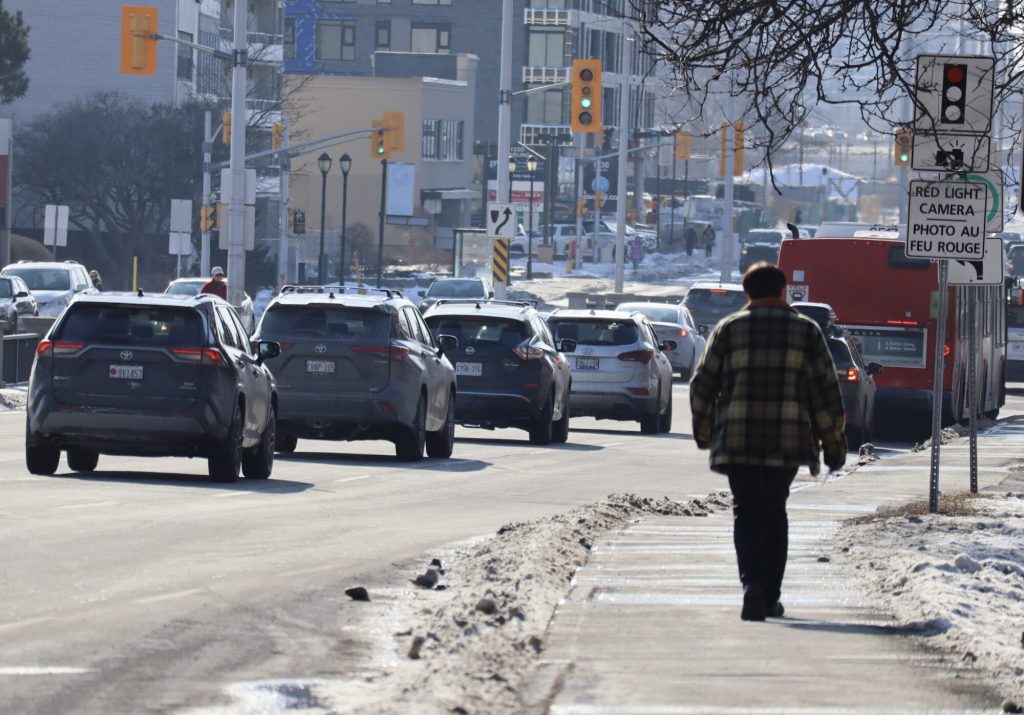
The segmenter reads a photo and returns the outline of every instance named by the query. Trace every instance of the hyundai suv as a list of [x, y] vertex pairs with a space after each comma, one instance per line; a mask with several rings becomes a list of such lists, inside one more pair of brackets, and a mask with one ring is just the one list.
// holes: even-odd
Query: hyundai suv
[[420, 461], [425, 451], [431, 458], [449, 458], [453, 452], [455, 381], [454, 369], [445, 354], [457, 345], [451, 338], [433, 338], [415, 306], [397, 291], [329, 286], [284, 286], [280, 295], [270, 303], [256, 331], [260, 339], [279, 341], [281, 356], [267, 362], [277, 378], [280, 394], [278, 452], [294, 452], [298, 438], [334, 440], [385, 440], [393, 442], [397, 457], [403, 461]]
[[641, 314], [592, 309], [588, 310], [557, 310], [547, 320], [557, 339], [575, 343], [575, 350], [566, 350], [571, 353], [573, 379], [570, 400], [570, 414], [616, 420], [639, 421], [644, 435], [670, 432], [672, 420], [672, 367], [664, 352], [677, 349], [676, 340], [658, 341], [649, 321]]
[[96, 468], [99, 454], [206, 457], [213, 481], [234, 482], [242, 470], [247, 478], [267, 479], [273, 467], [277, 399], [275, 381], [263, 361], [276, 355], [280, 346], [271, 342], [251, 344], [232, 307], [215, 296], [144, 295], [140, 290], [138, 295], [109, 293], [83, 296], [73, 302], [39, 343], [30, 379], [27, 408], [26, 461], [30, 473], [52, 475], [58, 468], [61, 452], [66, 450], [68, 466], [76, 472], [91, 472]]
[[46, 317], [58, 317], [76, 295], [97, 293], [84, 266], [74, 261], [56, 262], [43, 262], [21, 261], [4, 267], [2, 274], [21, 278], [35, 297], [38, 304], [39, 314]]
[[429, 309], [424, 317], [431, 331], [438, 336], [449, 336], [458, 342], [457, 350], [451, 351], [459, 386], [454, 415], [459, 424], [489, 429], [515, 427], [527, 430], [533, 444], [565, 443], [568, 439], [571, 374], [568, 363], [561, 351], [571, 351], [576, 347], [570, 340], [557, 345], [544, 319], [529, 303], [509, 301], [471, 301], [441, 300]]

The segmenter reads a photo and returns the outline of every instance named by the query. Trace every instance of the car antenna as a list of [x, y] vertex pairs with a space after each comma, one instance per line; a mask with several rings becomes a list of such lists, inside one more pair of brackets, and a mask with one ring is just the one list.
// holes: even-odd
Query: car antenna
[[137, 297], [144, 297], [143, 289], [139, 288], [137, 291]]

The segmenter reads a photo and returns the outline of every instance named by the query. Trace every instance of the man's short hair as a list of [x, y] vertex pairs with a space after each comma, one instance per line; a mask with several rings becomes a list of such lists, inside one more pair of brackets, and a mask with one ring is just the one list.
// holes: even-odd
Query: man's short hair
[[742, 281], [743, 288], [748, 297], [752, 300], [763, 298], [774, 298], [781, 297], [786, 287], [786, 274], [775, 265], [767, 262], [762, 261], [754, 264], [745, 272]]

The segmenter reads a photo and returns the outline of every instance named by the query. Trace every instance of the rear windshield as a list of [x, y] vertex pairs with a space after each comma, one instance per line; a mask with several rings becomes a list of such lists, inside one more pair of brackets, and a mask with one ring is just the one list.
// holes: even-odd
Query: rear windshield
[[194, 347], [203, 344], [202, 319], [196, 311], [188, 308], [110, 305], [79, 303], [69, 308], [66, 318], [55, 337], [59, 340], [97, 344], [106, 343], [150, 347]]
[[68, 270], [57, 268], [48, 269], [40, 268], [16, 268], [6, 268], [5, 273], [21, 277], [32, 291], [60, 290], [65, 291], [70, 289], [70, 276]]
[[558, 342], [563, 339], [572, 339], [581, 345], [602, 346], [620, 346], [633, 344], [638, 341], [638, 330], [636, 324], [631, 321], [620, 321], [581, 319], [560, 319], [548, 321]]
[[390, 320], [386, 313], [371, 309], [346, 306], [278, 306], [268, 308], [261, 324], [260, 335], [263, 339], [273, 340], [294, 339], [316, 339], [361, 340], [369, 338], [384, 340], [390, 337]]
[[427, 319], [428, 326], [435, 337], [442, 334], [451, 335], [457, 338], [460, 346], [502, 345], [511, 348], [521, 343], [527, 336], [526, 325], [521, 321], [489, 316], [437, 316]]
[[905, 249], [903, 245], [890, 247], [888, 252], [890, 268], [923, 270], [927, 270], [930, 266], [930, 260], [924, 259], [908, 258], [905, 253]]
[[738, 310], [744, 307], [748, 301], [744, 292], [722, 289], [691, 289], [687, 294], [684, 300], [684, 304], [689, 307], [706, 308], [719, 308], [731, 310]]
[[748, 232], [745, 243], [756, 243], [776, 245], [780, 245], [784, 234], [780, 231], [759, 231], [753, 230]]
[[10, 280], [0, 280], [0, 298], [8, 298], [12, 297], [12, 286]]
[[851, 352], [847, 345], [842, 341], [834, 339], [829, 339], [828, 344], [831, 355], [837, 369], [845, 369], [856, 366], [855, 365]]
[[175, 282], [171, 284], [165, 292], [169, 294], [180, 295], [197, 295], [202, 287], [203, 283], [196, 281], [185, 281], [181, 282]]
[[440, 297], [459, 298], [463, 298], [484, 297], [484, 292], [480, 280], [447, 280], [433, 283], [427, 291], [426, 296], [434, 298]]
[[617, 309], [624, 312], [639, 312], [653, 322], [671, 323], [675, 324], [679, 319], [678, 308], [670, 306], [657, 306], [632, 304], [622, 304]]

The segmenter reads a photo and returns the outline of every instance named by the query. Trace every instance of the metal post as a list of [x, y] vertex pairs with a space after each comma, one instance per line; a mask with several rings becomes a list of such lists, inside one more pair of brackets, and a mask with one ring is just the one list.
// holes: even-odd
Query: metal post
[[377, 277], [376, 287], [381, 289], [382, 285], [383, 258], [384, 236], [386, 212], [387, 169], [388, 165], [387, 159], [381, 159], [382, 170], [381, 199], [379, 218], [378, 255]]
[[[528, 239], [527, 252], [527, 280], [532, 280], [532, 255], [534, 208], [534, 178], [535, 170], [530, 170], [529, 195], [529, 216], [527, 230]], [[546, 202], [546, 193], [545, 195], [545, 204]]]
[[677, 166], [677, 161], [673, 153], [672, 166], [672, 170], [670, 192], [670, 204], [671, 208], [670, 221], [670, 230], [668, 244], [671, 247], [675, 240], [675, 235], [674, 228], [675, 224], [676, 194]]
[[348, 174], [348, 170], [343, 170], [342, 175], [343, 188], [342, 191], [342, 220], [340, 250], [339, 279], [339, 284], [344, 286], [346, 278], [346, 245], [347, 223], [347, 194]]
[[733, 243], [733, 195], [735, 160], [735, 152], [734, 101], [732, 83], [731, 80], [726, 105], [726, 154], [723, 203], [723, 239], [721, 243], [719, 255], [720, 269], [720, 281], [729, 282], [732, 278], [732, 266], [734, 258]]
[[[280, 233], [278, 238], [277, 257], [278, 288], [280, 289], [287, 282], [288, 246], [288, 213], [290, 166], [290, 158], [286, 150], [279, 153], [280, 177], [280, 191], [279, 214]], [[287, 148], [289, 144], [289, 130], [287, 118], [282, 116], [283, 130], [283, 147]]]
[[938, 509], [939, 472], [941, 437], [941, 429], [943, 370], [946, 318], [948, 305], [948, 260], [938, 260], [938, 312], [935, 334], [932, 409], [932, 423], [929, 501], [929, 513], [936, 513]]
[[[575, 239], [574, 271], [582, 268], [583, 257], [582, 252], [583, 247], [581, 240], [583, 233], [583, 213], [579, 206], [579, 199], [584, 196], [584, 173], [583, 162], [578, 159], [576, 163], [577, 178], [576, 185], [577, 205]], [[581, 140], [579, 144], [581, 152], [586, 143], [585, 135], [581, 135]]]
[[655, 212], [656, 218], [655, 222], [656, 234], [656, 239], [659, 250], [663, 247], [662, 241], [661, 222], [662, 199], [661, 190], [661, 168], [660, 160], [661, 152], [660, 141], [656, 155], [656, 200], [655, 204], [656, 208]]
[[[211, 176], [212, 144], [213, 140], [211, 112], [207, 110], [204, 117], [203, 167], [202, 206], [208, 209], [211, 205]], [[210, 230], [202, 230], [201, 237], [201, 251], [200, 274], [205, 277], [209, 275], [211, 267], [210, 250], [211, 234]]]
[[[687, 201], [687, 209], [684, 210], [683, 217], [683, 238], [684, 244], [687, 248], [687, 255], [692, 255], [692, 251], [691, 249], [692, 243], [688, 241], [687, 237], [688, 223], [688, 210], [689, 206]], [[689, 159], [684, 159], [684, 186], [683, 191], [684, 197], [688, 199], [688, 175]]]
[[227, 271], [229, 277], [228, 298], [233, 305], [241, 305], [245, 286], [245, 207], [246, 185], [245, 159], [246, 123], [246, 68], [248, 59], [247, 42], [248, 0], [235, 0], [233, 23], [233, 34], [234, 46], [232, 76], [230, 160], [231, 192], [228, 215], [229, 225]]
[[318, 280], [321, 285], [326, 285], [325, 274], [325, 211], [327, 174], [321, 171], [322, 177], [321, 212], [320, 223], [320, 237], [318, 261]]
[[627, 194], [627, 176], [630, 127], [630, 77], [634, 41], [632, 35], [624, 34], [622, 40], [622, 59], [619, 112], [619, 134], [617, 188], [615, 258], [615, 293], [622, 293], [624, 286], [625, 231]]
[[[599, 158], [594, 160], [595, 172], [595, 178], [593, 187], [594, 191], [594, 209], [593, 232], [593, 244], [592, 259], [595, 264], [598, 262], [598, 239], [600, 227], [601, 213], [601, 207], [598, 198], [598, 193], [605, 193], [600, 191], [602, 173], [601, 168], [602, 159]], [[595, 144], [597, 144], [597, 137], [595, 137]], [[600, 152], [604, 150], [602, 145]], [[580, 250], [583, 250], [581, 245]]]
[[980, 343], [978, 332], [978, 307], [977, 294], [978, 288], [974, 286], [966, 286], [965, 290], [967, 294], [969, 318], [968, 323], [969, 340], [968, 347], [968, 389], [967, 402], [969, 406], [969, 465], [970, 489], [971, 493], [977, 493], [978, 489], [977, 418], [978, 410], [977, 369], [977, 354]]
[[[502, 0], [502, 16], [500, 57], [497, 141], [497, 161], [507, 160], [510, 155], [511, 139], [511, 93], [513, 22], [513, 0]], [[501, 197], [508, 197], [511, 183], [509, 176], [503, 167], [498, 166], [496, 173], [496, 196], [499, 201]]]

